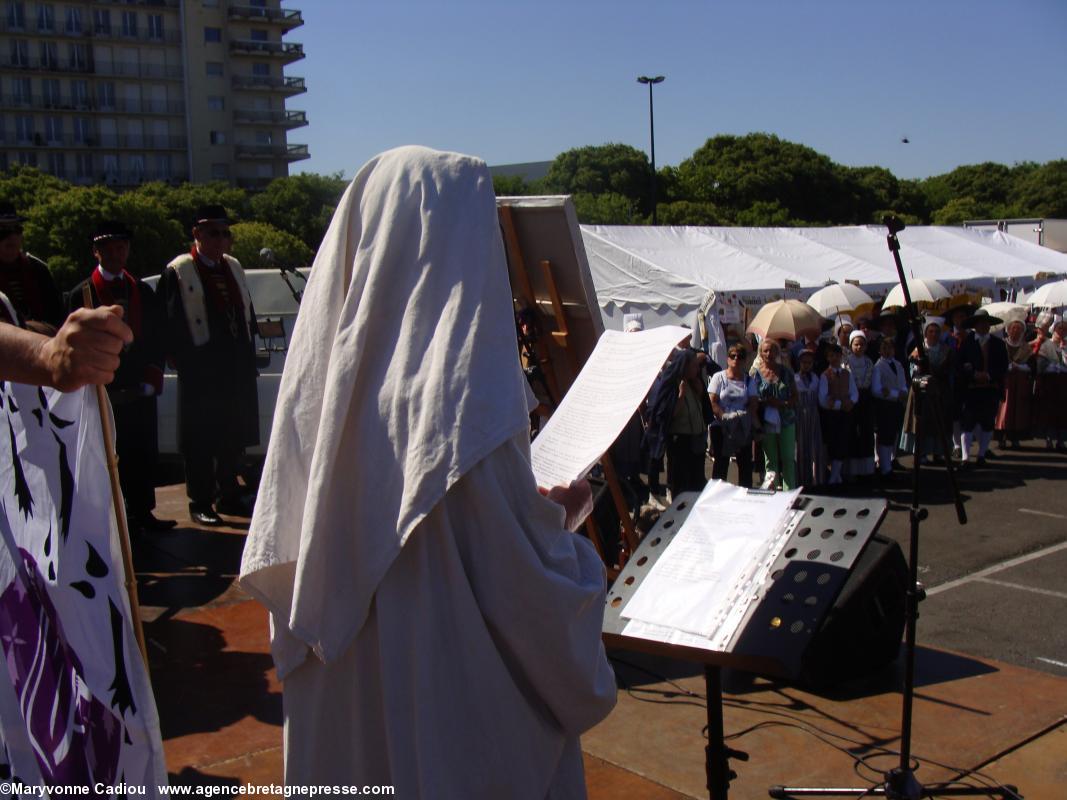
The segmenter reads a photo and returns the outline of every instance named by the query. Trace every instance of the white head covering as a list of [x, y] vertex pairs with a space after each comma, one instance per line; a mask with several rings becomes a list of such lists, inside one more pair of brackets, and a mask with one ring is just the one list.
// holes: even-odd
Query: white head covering
[[854, 327], [853, 318], [847, 314], [840, 314], [835, 318], [834, 327], [835, 336], [846, 324], [850, 327]]
[[363, 625], [376, 589], [411, 533], [467, 470], [528, 425], [524, 380], [519, 367], [508, 273], [499, 229], [491, 178], [485, 163], [475, 158], [406, 146], [377, 156], [360, 170], [342, 198], [313, 265], [282, 377], [267, 460], [241, 566], [242, 585], [269, 607], [275, 621], [329, 662], [342, 654]]
[[945, 318], [938, 316], [926, 316], [923, 325], [923, 332], [931, 325], [936, 325], [941, 328], [944, 328], [945, 322]]
[[862, 330], [856, 329], [851, 332], [849, 336], [849, 343], [858, 338], [867, 339], [866, 333]]
[[644, 330], [643, 314], [639, 313], [633, 313], [624, 315], [624, 332], [638, 332]]

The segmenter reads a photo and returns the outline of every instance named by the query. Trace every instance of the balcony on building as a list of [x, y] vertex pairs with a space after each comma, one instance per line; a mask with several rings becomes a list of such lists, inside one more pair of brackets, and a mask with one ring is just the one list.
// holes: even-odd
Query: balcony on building
[[280, 159], [288, 161], [297, 161], [309, 158], [308, 144], [235, 144], [235, 153], [238, 158], [255, 159]]
[[259, 58], [267, 57], [276, 58], [287, 64], [304, 58], [303, 44], [293, 42], [248, 40], [250, 39], [230, 39], [230, 53], [239, 56], [244, 55], [253, 56]]
[[111, 61], [109, 62], [96, 62], [90, 71], [99, 75], [119, 77], [144, 78], [178, 80], [184, 79], [182, 65], [155, 64], [127, 61]]
[[234, 121], [240, 124], [267, 125], [291, 129], [308, 125], [306, 111], [284, 109], [266, 110], [234, 108]]
[[183, 100], [169, 100], [116, 98], [112, 101], [103, 101], [96, 97], [46, 96], [38, 92], [29, 97], [7, 94], [0, 95], [0, 108], [29, 109], [85, 113], [155, 114], [177, 116], [184, 115], [185, 108]]
[[186, 150], [188, 142], [186, 135], [161, 135], [145, 134], [141, 135], [119, 134], [100, 135], [95, 133], [90, 133], [86, 136], [76, 136], [72, 134], [50, 135], [39, 131], [32, 134], [32, 138], [16, 138], [15, 143], [22, 147], [48, 148], [120, 150], [126, 151], [133, 150], [159, 151], [164, 150]]
[[304, 24], [300, 10], [282, 8], [274, 9], [236, 4], [230, 4], [228, 8], [229, 19], [236, 21], [250, 21], [258, 23], [269, 23], [277, 25], [288, 31]]
[[305, 78], [288, 76], [279, 77], [244, 75], [233, 75], [232, 80], [233, 89], [257, 91], [269, 91], [289, 96], [307, 92]]

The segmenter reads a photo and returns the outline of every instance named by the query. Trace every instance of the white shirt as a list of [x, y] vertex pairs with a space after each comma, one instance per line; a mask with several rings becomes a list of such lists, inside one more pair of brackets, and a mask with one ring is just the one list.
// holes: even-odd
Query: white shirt
[[[908, 390], [906, 372], [898, 360], [881, 357], [875, 365], [872, 383], [872, 394], [876, 399], [902, 400], [906, 395]], [[888, 395], [883, 391], [888, 389]]]

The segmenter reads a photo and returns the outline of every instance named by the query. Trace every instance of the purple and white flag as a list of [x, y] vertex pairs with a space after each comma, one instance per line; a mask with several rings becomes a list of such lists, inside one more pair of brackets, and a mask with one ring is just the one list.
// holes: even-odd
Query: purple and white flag
[[167, 778], [158, 718], [149, 680], [133, 632], [97, 403], [91, 386], [73, 393], [0, 382], [0, 656], [0, 770], [30, 785], [146, 786], [145, 796], [153, 797]]

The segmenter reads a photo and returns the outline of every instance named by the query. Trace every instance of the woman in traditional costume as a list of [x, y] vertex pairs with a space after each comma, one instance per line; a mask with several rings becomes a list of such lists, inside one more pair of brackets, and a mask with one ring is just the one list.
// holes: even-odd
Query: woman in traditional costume
[[995, 427], [1002, 447], [1006, 439], [1010, 441], [1013, 449], [1019, 449], [1021, 438], [1029, 433], [1031, 426], [1031, 412], [1033, 389], [1033, 371], [1036, 360], [1029, 343], [1025, 341], [1026, 326], [1020, 319], [1013, 319], [1007, 323], [1004, 338], [1009, 360], [1005, 383], [1004, 395], [999, 407]]
[[1037, 377], [1035, 391], [1033, 418], [1034, 426], [1044, 431], [1047, 449], [1052, 451], [1055, 438], [1055, 449], [1062, 453], [1067, 453], [1067, 389], [1067, 321], [1056, 316], [1051, 324], [1051, 335], [1040, 344], [1036, 354]]

